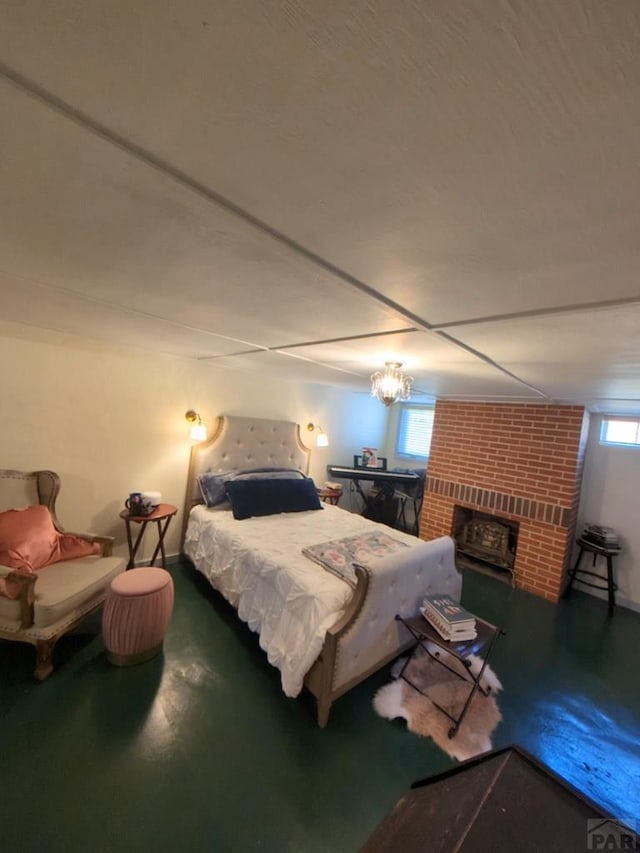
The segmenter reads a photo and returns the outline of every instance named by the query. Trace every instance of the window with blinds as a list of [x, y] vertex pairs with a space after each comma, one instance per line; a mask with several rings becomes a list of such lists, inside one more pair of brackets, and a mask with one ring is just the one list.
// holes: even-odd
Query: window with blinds
[[624, 446], [632, 446], [636, 447], [640, 446], [640, 420], [635, 418], [609, 418], [605, 417], [602, 421], [600, 436], [600, 443]]
[[396, 448], [396, 456], [403, 458], [425, 460], [428, 456], [431, 442], [434, 420], [435, 406], [402, 405], [399, 414]]

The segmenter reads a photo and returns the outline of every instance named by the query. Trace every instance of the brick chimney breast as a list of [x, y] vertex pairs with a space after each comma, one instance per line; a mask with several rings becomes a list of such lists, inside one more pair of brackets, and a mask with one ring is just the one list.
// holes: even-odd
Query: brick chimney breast
[[589, 415], [584, 407], [548, 404], [478, 403], [437, 401], [420, 528], [422, 539], [429, 539], [453, 533], [454, 506], [463, 506], [519, 523], [518, 543], [514, 569], [515, 585], [556, 603], [563, 590], [574, 538], [584, 462]]

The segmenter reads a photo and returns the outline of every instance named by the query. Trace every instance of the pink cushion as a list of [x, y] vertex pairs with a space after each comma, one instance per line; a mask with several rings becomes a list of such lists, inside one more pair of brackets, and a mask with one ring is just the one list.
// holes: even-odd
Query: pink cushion
[[157, 567], [142, 567], [123, 572], [112, 580], [110, 588], [111, 592], [117, 596], [141, 596], [156, 592], [172, 582], [171, 575], [164, 569]]
[[[89, 542], [79, 537], [58, 532], [55, 528], [49, 508], [38, 505], [0, 512], [0, 564], [11, 568], [30, 573], [40, 570], [53, 563], [98, 553], [100, 549], [99, 544]], [[0, 585], [0, 594], [13, 599], [18, 597], [20, 587], [18, 583], [4, 580]]]

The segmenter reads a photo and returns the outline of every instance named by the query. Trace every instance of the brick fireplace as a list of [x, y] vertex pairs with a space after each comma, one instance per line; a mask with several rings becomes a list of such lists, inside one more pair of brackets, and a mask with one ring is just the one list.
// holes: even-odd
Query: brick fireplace
[[516, 586], [556, 602], [563, 589], [575, 533], [588, 426], [588, 414], [582, 406], [448, 402], [442, 400], [436, 404], [434, 427], [419, 534], [424, 540], [454, 533], [454, 508], [465, 507], [518, 525], [518, 541], [513, 572]]

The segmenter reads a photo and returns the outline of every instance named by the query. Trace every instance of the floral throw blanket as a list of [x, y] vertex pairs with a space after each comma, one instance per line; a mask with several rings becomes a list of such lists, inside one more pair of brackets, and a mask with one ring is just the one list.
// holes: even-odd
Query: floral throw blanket
[[342, 579], [353, 587], [357, 586], [357, 579], [352, 563], [367, 563], [373, 558], [384, 557], [402, 548], [409, 547], [407, 543], [392, 538], [384, 533], [369, 532], [330, 541], [302, 549], [302, 553], [307, 557]]

